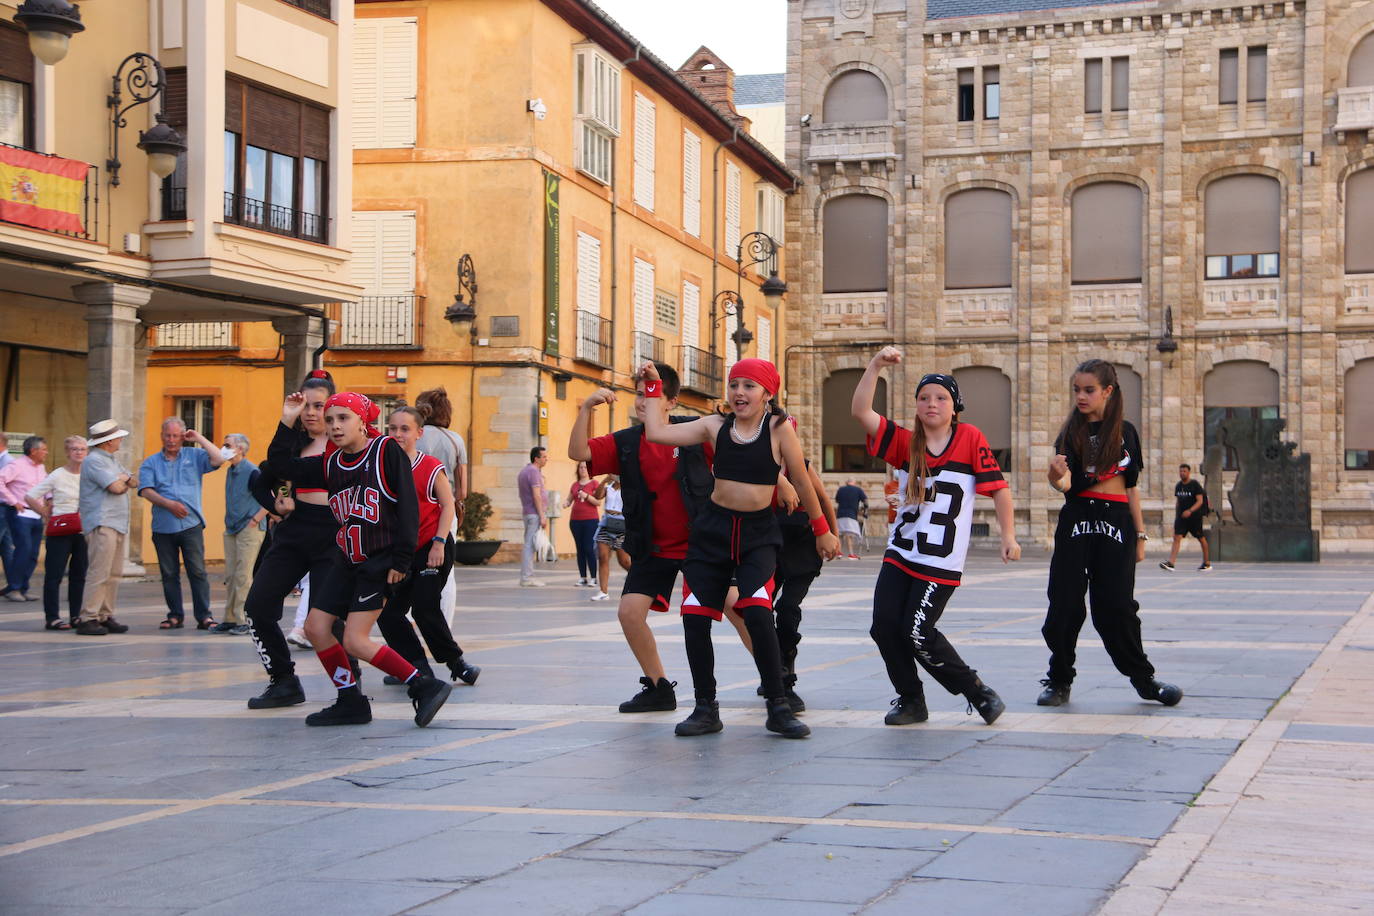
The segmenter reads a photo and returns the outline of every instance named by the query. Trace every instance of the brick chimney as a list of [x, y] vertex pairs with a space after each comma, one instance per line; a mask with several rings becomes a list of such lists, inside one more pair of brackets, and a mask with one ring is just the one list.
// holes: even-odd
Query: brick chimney
[[747, 133], [752, 122], [736, 110], [734, 103], [734, 74], [732, 69], [704, 44], [677, 70], [678, 75], [705, 98], [727, 119], [738, 126]]

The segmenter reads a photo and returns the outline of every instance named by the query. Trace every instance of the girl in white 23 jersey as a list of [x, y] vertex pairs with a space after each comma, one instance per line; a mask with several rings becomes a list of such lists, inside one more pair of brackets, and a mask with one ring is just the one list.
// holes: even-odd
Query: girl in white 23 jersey
[[989, 725], [1001, 714], [1006, 704], [964, 662], [936, 625], [946, 604], [960, 582], [969, 541], [975, 497], [980, 494], [993, 497], [1001, 534], [1003, 562], [1019, 559], [1020, 549], [1014, 537], [1013, 497], [984, 436], [974, 425], [956, 421], [964, 406], [953, 376], [928, 373], [916, 386], [917, 415], [911, 431], [872, 410], [878, 375], [883, 368], [901, 363], [901, 352], [888, 346], [874, 356], [856, 388], [851, 405], [852, 413], [866, 432], [868, 452], [898, 469], [899, 506], [875, 589], [871, 637], [877, 644], [897, 695], [884, 721], [891, 726], [925, 721], [928, 716], [917, 663], [951, 694], [963, 694]]

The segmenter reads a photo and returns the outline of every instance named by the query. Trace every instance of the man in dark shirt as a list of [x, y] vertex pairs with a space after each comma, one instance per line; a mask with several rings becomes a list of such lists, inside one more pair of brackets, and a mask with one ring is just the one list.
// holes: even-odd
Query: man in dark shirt
[[865, 492], [857, 484], [857, 480], [850, 478], [836, 491], [835, 508], [842, 548], [841, 553], [851, 560], [857, 560], [857, 545], [862, 536], [862, 527], [860, 521], [860, 507], [866, 515], [867, 499]]
[[1175, 487], [1176, 509], [1172, 547], [1169, 560], [1160, 563], [1160, 568], [1173, 572], [1183, 538], [1187, 535], [1195, 537], [1200, 542], [1203, 558], [1199, 571], [1208, 571], [1212, 569], [1209, 558], [1209, 547], [1203, 528], [1205, 490], [1198, 481], [1191, 479], [1191, 466], [1183, 463], [1179, 468], [1179, 482]]

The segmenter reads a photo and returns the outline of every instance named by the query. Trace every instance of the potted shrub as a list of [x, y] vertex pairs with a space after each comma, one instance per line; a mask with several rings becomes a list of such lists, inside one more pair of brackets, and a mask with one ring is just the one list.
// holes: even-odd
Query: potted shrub
[[485, 493], [470, 492], [463, 501], [463, 513], [459, 528], [459, 537], [454, 546], [454, 562], [464, 565], [480, 565], [492, 557], [504, 542], [482, 538], [492, 514], [491, 502]]

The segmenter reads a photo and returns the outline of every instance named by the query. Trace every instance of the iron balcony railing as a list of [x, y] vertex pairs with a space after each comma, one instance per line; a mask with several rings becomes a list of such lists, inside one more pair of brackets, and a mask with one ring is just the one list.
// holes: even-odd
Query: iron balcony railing
[[633, 366], [636, 370], [644, 361], [651, 361], [660, 362], [664, 361], [664, 353], [665, 347], [663, 339], [649, 333], [636, 331], [634, 335], [634, 353]]
[[161, 189], [161, 220], [183, 220], [187, 219], [186, 200], [186, 188], [168, 185], [163, 185]]
[[610, 368], [613, 364], [611, 330], [611, 321], [596, 313], [585, 310], [577, 310], [577, 337], [575, 358], [601, 367]]
[[332, 0], [285, 0], [288, 4], [328, 19], [332, 17]]
[[224, 222], [263, 230], [285, 236], [323, 243], [328, 220], [320, 215], [273, 204], [231, 192], [224, 192]]
[[423, 297], [412, 294], [386, 294], [361, 297], [357, 302], [338, 304], [337, 321], [330, 323], [335, 327], [331, 349], [415, 349], [420, 346], [419, 319], [423, 304]]
[[681, 387], [711, 398], [722, 396], [723, 359], [704, 350], [688, 346], [681, 346]]
[[231, 350], [238, 349], [237, 325], [233, 322], [179, 322], [159, 325], [154, 330], [152, 347], [159, 350]]
[[[83, 183], [80, 216], [81, 230], [59, 229], [46, 229], [20, 217], [7, 219], [0, 215], [0, 222], [40, 229], [75, 238], [99, 240], [99, 186], [98, 167], [89, 164]], [[16, 178], [15, 187], [2, 189], [6, 198], [15, 201], [22, 201], [26, 191]], [[23, 150], [35, 155], [51, 159], [66, 159], [66, 158], [7, 143], [0, 143], [0, 147]]]

